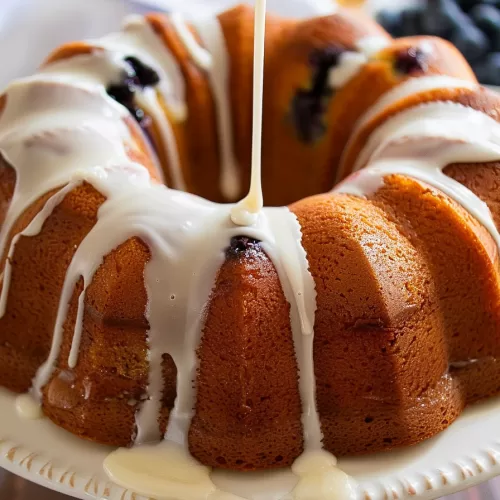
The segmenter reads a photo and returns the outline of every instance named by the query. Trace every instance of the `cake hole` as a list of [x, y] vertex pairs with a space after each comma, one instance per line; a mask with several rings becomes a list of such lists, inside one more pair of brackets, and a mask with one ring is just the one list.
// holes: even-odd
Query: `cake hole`
[[283, 456], [280, 455], [276, 457], [275, 460], [276, 462], [280, 462], [283, 461]]
[[226, 459], [224, 457], [220, 456], [216, 458], [216, 462], [221, 465], [226, 465], [227, 463]]
[[374, 418], [373, 420], [373, 417], [367, 416], [365, 419], [365, 423], [369, 423], [373, 422]]

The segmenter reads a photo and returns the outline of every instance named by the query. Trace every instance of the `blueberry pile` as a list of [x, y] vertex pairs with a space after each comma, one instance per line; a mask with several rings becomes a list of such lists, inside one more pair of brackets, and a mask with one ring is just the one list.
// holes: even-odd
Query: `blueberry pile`
[[500, 0], [428, 0], [417, 6], [401, 10], [390, 10], [380, 12], [378, 18], [379, 23], [390, 33], [396, 37], [419, 35], [432, 35], [444, 38], [452, 42], [462, 53], [471, 65], [480, 81], [485, 84], [500, 85]]

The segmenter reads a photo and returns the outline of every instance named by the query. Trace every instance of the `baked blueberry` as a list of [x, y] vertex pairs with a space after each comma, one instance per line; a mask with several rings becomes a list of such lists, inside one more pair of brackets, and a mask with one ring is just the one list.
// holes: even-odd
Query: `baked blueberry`
[[230, 245], [225, 252], [229, 256], [237, 256], [245, 252], [254, 248], [259, 245], [260, 241], [256, 239], [241, 235], [242, 236], [236, 236], [231, 238]]
[[133, 82], [127, 79], [123, 82], [118, 84], [111, 84], [107, 87], [107, 91], [108, 95], [118, 102], [126, 107], [128, 107], [133, 103], [136, 87]]
[[309, 58], [309, 62], [313, 70], [311, 92], [318, 97], [323, 96], [328, 89], [328, 78], [331, 68], [338, 64], [340, 56], [345, 50], [343, 47], [333, 46], [328, 46], [321, 49], [317, 49], [312, 52]]
[[312, 92], [300, 89], [295, 95], [292, 101], [291, 108], [291, 119], [298, 136], [301, 141], [310, 144], [321, 138], [326, 131], [326, 126], [323, 121], [323, 116], [327, 108], [326, 103], [324, 98], [315, 96]]
[[153, 86], [160, 82], [159, 76], [157, 72], [152, 68], [141, 61], [137, 58], [133, 56], [129, 56], [124, 59], [130, 66], [133, 70], [138, 81], [141, 86], [145, 87], [149, 86]]
[[338, 63], [340, 55], [347, 49], [336, 46], [329, 46], [324, 48], [313, 51], [310, 56], [309, 62], [312, 68], [312, 76], [309, 89], [299, 89], [296, 93], [291, 103], [290, 116], [292, 122], [300, 140], [309, 144], [313, 143], [322, 137], [326, 130], [326, 126], [324, 123], [324, 115], [327, 109], [329, 99], [333, 93], [329, 83], [329, 78], [330, 70]]
[[403, 74], [410, 75], [420, 71], [425, 71], [427, 68], [427, 58], [425, 52], [417, 47], [410, 47], [410, 48], [402, 50], [395, 55], [394, 66], [396, 71]]

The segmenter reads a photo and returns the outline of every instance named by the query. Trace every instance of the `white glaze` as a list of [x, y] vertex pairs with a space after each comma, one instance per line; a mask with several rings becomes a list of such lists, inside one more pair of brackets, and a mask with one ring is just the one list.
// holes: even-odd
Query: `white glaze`
[[34, 420], [39, 419], [43, 417], [43, 412], [41, 406], [38, 401], [29, 394], [20, 394], [16, 398], [15, 404], [17, 413], [21, 418], [30, 420]]
[[338, 89], [344, 86], [353, 78], [357, 75], [368, 61], [372, 57], [379, 51], [386, 47], [389, 42], [385, 37], [379, 36], [369, 36], [361, 39], [356, 42], [356, 51], [345, 51], [340, 54], [338, 63], [329, 71], [329, 84], [334, 89]]
[[163, 109], [159, 105], [155, 89], [151, 88], [146, 88], [141, 92], [137, 92], [135, 99], [137, 103], [152, 119], [161, 135], [162, 141], [162, 145], [166, 154], [168, 165], [170, 171], [172, 184], [171, 187], [182, 191], [187, 190], [182, 170], [182, 166], [176, 140], [172, 126], [169, 119], [166, 115]]
[[461, 205], [488, 230], [498, 246], [500, 246], [500, 237], [488, 206], [470, 190], [441, 171], [448, 165], [456, 162], [469, 163], [476, 163], [500, 160], [500, 124], [485, 114], [455, 103], [447, 102], [433, 102], [405, 110], [385, 122], [374, 131], [360, 155], [354, 170], [364, 169], [337, 186], [334, 191], [364, 196], [374, 193], [383, 183], [383, 176], [390, 174], [403, 174], [425, 182], [438, 189]]
[[297, 459], [293, 465], [292, 470], [299, 478], [298, 484], [295, 487], [292, 494], [294, 500], [348, 500], [354, 498], [355, 494], [355, 482], [345, 473], [337, 467], [337, 460], [333, 455], [322, 450], [307, 452]]
[[364, 54], [368, 57], [371, 57], [375, 55], [379, 52], [386, 48], [390, 45], [390, 40], [386, 37], [378, 35], [371, 36], [367, 36], [362, 38], [356, 42], [356, 46], [359, 51]]
[[206, 500], [212, 500], [217, 490], [210, 477], [210, 468], [200, 464], [189, 455], [183, 447], [171, 442], [166, 441], [159, 445], [138, 447], [131, 449], [120, 448], [108, 456], [104, 463], [105, 470], [114, 482], [133, 491], [139, 491], [142, 495], [159, 499]]
[[170, 20], [177, 34], [188, 51], [195, 64], [206, 70], [210, 70], [213, 63], [213, 56], [205, 48], [201, 47], [190, 30], [181, 13], [175, 12], [170, 15]]
[[353, 131], [352, 136], [354, 139], [362, 128], [383, 111], [400, 101], [408, 97], [432, 90], [447, 89], [465, 89], [474, 90], [479, 87], [476, 83], [443, 75], [434, 75], [414, 78], [409, 78], [382, 95], [376, 102], [361, 118]]
[[334, 89], [340, 88], [347, 84], [352, 78], [358, 74], [367, 61], [367, 57], [363, 53], [351, 51], [347, 51], [340, 54], [338, 64], [331, 69], [329, 75], [329, 84]]
[[95, 164], [107, 165], [115, 159], [126, 160], [125, 143], [130, 142], [129, 132], [123, 121], [124, 109], [109, 98], [97, 87], [93, 88], [87, 85], [79, 86], [75, 83], [60, 82], [49, 75], [40, 75], [13, 83], [7, 91], [7, 103], [0, 120], [0, 151], [16, 172], [16, 184], [13, 198], [0, 233], [0, 252], [4, 248], [12, 226], [22, 212], [42, 194], [65, 184], [76, 171]]
[[[154, 32], [150, 25], [142, 16], [131, 16], [127, 21], [122, 32], [111, 34], [99, 40], [91, 42], [95, 47], [100, 47], [120, 60], [128, 56], [135, 56], [156, 71], [161, 81], [154, 88], [136, 89], [136, 101], [154, 121], [161, 136], [163, 149], [166, 155], [174, 189], [186, 190], [183, 174], [176, 141], [169, 117], [178, 122], [184, 122], [187, 118], [187, 112], [185, 81], [178, 62], [170, 51]], [[164, 112], [157, 95], [158, 91], [169, 112], [168, 118]]]
[[235, 201], [241, 190], [241, 175], [234, 151], [234, 137], [230, 101], [230, 61], [223, 30], [216, 17], [193, 20], [193, 23], [203, 43], [212, 55], [212, 65], [208, 75], [212, 90], [217, 112], [217, 127], [219, 143], [219, 152], [221, 173], [220, 178], [220, 189], [222, 194], [227, 201]]
[[254, 224], [263, 206], [262, 181], [261, 175], [262, 133], [263, 95], [264, 63], [265, 47], [265, 34], [266, 0], [260, 0], [256, 2], [255, 11], [254, 36], [254, 56], [253, 79], [253, 118], [252, 141], [251, 177], [250, 190], [247, 196], [236, 205], [231, 213], [232, 221], [236, 224], [244, 226]]

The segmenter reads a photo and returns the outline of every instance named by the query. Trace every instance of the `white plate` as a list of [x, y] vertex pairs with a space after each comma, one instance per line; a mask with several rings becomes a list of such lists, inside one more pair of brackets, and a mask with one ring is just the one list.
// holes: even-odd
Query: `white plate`
[[[500, 397], [468, 410], [455, 424], [435, 438], [413, 448], [383, 454], [340, 460], [339, 466], [358, 481], [358, 500], [384, 500], [411, 497], [418, 499], [432, 499], [470, 487], [500, 474]], [[142, 500], [140, 496], [111, 483], [103, 471], [102, 462], [111, 449], [81, 440], [58, 428], [46, 419], [31, 421], [20, 419], [15, 411], [15, 396], [0, 389], [1, 426], [0, 431], [0, 466], [27, 479], [60, 492], [82, 499]], [[275, 499], [279, 499], [281, 495], [277, 493]]]

